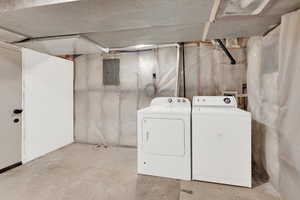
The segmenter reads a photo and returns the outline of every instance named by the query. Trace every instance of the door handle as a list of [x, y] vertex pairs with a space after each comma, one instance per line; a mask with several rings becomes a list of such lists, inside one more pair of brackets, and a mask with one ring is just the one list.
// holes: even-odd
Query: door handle
[[24, 111], [21, 109], [16, 109], [12, 112], [15, 114], [20, 114]]

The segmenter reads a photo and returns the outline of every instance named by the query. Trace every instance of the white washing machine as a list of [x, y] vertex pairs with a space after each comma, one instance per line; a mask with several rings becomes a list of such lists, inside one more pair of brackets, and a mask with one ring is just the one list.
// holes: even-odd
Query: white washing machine
[[185, 98], [169, 97], [159, 97], [154, 99], [153, 99], [150, 106], [144, 109], [138, 110], [138, 128], [137, 132], [138, 134], [138, 173], [141, 174], [165, 177], [186, 180], [191, 180], [191, 104], [189, 100]]
[[192, 121], [192, 179], [196, 180], [219, 183], [233, 185], [248, 187], [251, 187], [251, 113], [238, 109], [236, 101], [234, 97], [214, 96], [198, 96], [193, 98]]

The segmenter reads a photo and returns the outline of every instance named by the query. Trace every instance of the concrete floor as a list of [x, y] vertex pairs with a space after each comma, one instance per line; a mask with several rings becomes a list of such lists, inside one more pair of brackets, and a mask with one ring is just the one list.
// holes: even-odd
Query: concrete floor
[[7, 200], [278, 200], [279, 198], [268, 183], [257, 186], [251, 189], [199, 182], [181, 181], [169, 179], [147, 176], [136, 176], [136, 149], [130, 148], [122, 148], [112, 147], [107, 149], [101, 148], [98, 149], [91, 145], [79, 144], [73, 144], [68, 146], [15, 169], [0, 175], [0, 199]]

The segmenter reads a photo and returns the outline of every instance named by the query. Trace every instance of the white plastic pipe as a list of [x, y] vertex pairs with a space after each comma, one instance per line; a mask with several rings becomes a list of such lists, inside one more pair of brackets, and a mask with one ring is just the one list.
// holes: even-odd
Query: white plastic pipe
[[179, 96], [180, 88], [180, 45], [178, 44], [176, 44], [177, 50], [177, 60], [176, 75], [175, 91], [175, 92], [174, 96], [177, 97]]

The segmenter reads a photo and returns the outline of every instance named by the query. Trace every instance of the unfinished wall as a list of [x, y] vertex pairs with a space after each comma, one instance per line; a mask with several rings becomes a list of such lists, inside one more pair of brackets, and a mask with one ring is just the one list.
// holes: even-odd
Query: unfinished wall
[[[138, 109], [148, 106], [150, 102], [154, 97], [161, 96], [174, 96], [175, 94], [177, 76], [177, 47], [170, 48], [162, 48], [151, 50], [107, 55], [86, 55], [80, 56], [75, 59], [75, 141], [96, 144], [106, 144], [136, 146], [136, 113]], [[233, 54], [237, 61], [238, 65], [230, 65], [229, 60], [222, 51], [211, 44], [202, 43], [200, 44], [190, 44], [185, 47], [186, 85], [186, 96], [191, 99], [196, 95], [221, 95], [224, 90], [233, 90], [242, 93], [242, 86], [245, 82], [246, 62], [244, 49], [232, 49]], [[102, 69], [102, 62], [103, 58], [120, 58], [120, 85], [116, 86], [104, 86], [102, 79], [103, 74]]]
[[[170, 48], [163, 48], [154, 50], [107, 55], [86, 55], [80, 56], [75, 59], [75, 141], [96, 144], [103, 144], [136, 146], [136, 113], [138, 109], [148, 106], [152, 98], [156, 96], [173, 96], [175, 93], [177, 51], [175, 47]], [[102, 79], [102, 62], [103, 58], [120, 58], [120, 71], [119, 75], [120, 81], [120, 85], [116, 86], [104, 86]], [[152, 78], [154, 73], [157, 78]]]
[[299, 115], [300, 111], [299, 105], [300, 99], [299, 87], [300, 83], [300, 72], [299, 68], [300, 64], [300, 58], [299, 54], [300, 50], [300, 9], [298, 11], [282, 16], [282, 23], [280, 32], [279, 47], [279, 75], [278, 79], [279, 107], [278, 129], [280, 138], [279, 149], [280, 171], [279, 191], [285, 199], [292, 200], [299, 199], [300, 193], [299, 187], [300, 185], [300, 155], [299, 157], [300, 149], [300, 119]]
[[300, 150], [299, 135], [300, 126], [299, 115], [300, 111], [298, 105], [300, 101], [300, 96], [298, 91], [300, 76], [299, 66], [300, 60], [298, 53], [300, 50], [300, 10], [282, 17], [282, 24], [276, 29], [270, 33], [265, 37], [257, 37], [249, 39], [248, 48], [248, 79], [249, 101], [249, 108], [252, 113], [254, 124], [254, 140], [255, 148], [254, 157], [256, 164], [256, 170], [260, 170], [261, 174], [265, 168], [269, 176], [269, 180], [280, 193], [283, 199], [290, 200], [294, 200], [299, 199], [300, 193], [299, 189], [300, 181], [300, 163], [299, 154]]
[[193, 96], [202, 95], [216, 95], [216, 84], [214, 78], [214, 52], [215, 48], [210, 44], [200, 43], [198, 44], [191, 44], [185, 45], [185, 63], [186, 71], [186, 95], [191, 101]]
[[260, 179], [270, 181], [276, 189], [278, 189], [279, 179], [279, 170], [278, 149], [279, 141], [277, 128], [278, 108], [279, 110], [278, 101], [278, 53], [279, 29], [276, 29], [264, 37], [255, 37], [250, 39], [248, 43], [248, 83], [249, 105], [249, 110], [251, 111], [253, 120], [253, 130], [252, 134], [253, 138], [253, 153], [254, 167], [253, 169], [256, 175], [258, 175]]
[[216, 47], [209, 43], [200, 43], [198, 44], [189, 44], [185, 46], [186, 80], [186, 96], [191, 99], [193, 96], [202, 95], [222, 95], [224, 91], [235, 91], [239, 94], [243, 94], [243, 84], [246, 83], [246, 53], [244, 48], [233, 48], [229, 50], [235, 59], [236, 59], [237, 63], [236, 65], [231, 65], [229, 60], [222, 50]]

